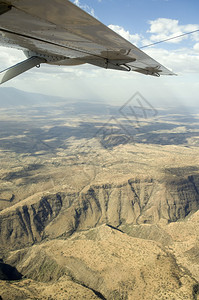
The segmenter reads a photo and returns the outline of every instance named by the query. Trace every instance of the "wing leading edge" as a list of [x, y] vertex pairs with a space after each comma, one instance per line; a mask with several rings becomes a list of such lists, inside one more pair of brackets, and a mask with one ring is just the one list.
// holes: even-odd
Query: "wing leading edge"
[[[45, 63], [57, 65], [76, 65], [88, 63], [107, 69], [113, 69], [127, 71], [134, 71], [148, 75], [158, 76], [163, 75], [175, 75], [173, 73], [129, 42], [69, 1], [67, 0], [48, 0], [47, 5], [45, 0], [0, 0], [0, 44], [4, 46], [17, 48], [23, 50], [28, 59], [22, 63], [0, 73], [0, 84], [13, 77], [14, 77], [26, 70], [34, 66], [35, 60], [27, 60], [35, 57], [39, 63]], [[4, 75], [9, 69], [9, 76]], [[5, 78], [2, 82], [1, 78]], [[20, 67], [23, 63], [23, 68]]]

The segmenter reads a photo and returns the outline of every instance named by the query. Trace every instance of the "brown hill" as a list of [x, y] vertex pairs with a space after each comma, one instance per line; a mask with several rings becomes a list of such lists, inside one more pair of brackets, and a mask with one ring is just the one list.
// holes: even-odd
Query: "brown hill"
[[4, 168], [1, 172], [1, 182], [4, 187], [1, 200], [0, 225], [0, 249], [4, 264], [15, 268], [24, 278], [16, 281], [0, 280], [1, 295], [2, 299], [118, 299], [199, 299], [199, 271], [198, 252], [199, 216], [198, 212], [199, 202], [199, 168], [198, 149], [173, 146], [133, 145], [119, 146], [109, 151], [99, 148], [88, 148], [80, 154], [76, 154], [76, 146], [74, 141], [72, 155], [65, 158], [66, 153], [57, 154], [52, 165], [52, 157], [45, 161], [35, 159], [34, 164], [26, 157], [23, 167], [14, 165], [16, 160], [4, 161]]
[[[35, 280], [41, 282], [41, 286], [36, 288], [36, 292], [40, 292], [40, 299], [73, 299], [77, 299], [78, 294], [80, 299], [96, 299], [129, 299], [197, 299], [198, 286], [197, 282], [186, 269], [178, 265], [174, 256], [170, 252], [163, 249], [161, 245], [155, 242], [131, 237], [109, 226], [103, 225], [98, 228], [75, 234], [70, 238], [66, 240], [54, 240], [22, 250], [12, 252], [7, 260], [8, 263], [16, 266], [19, 271], [27, 277], [32, 279], [31, 281], [25, 280], [18, 284], [11, 284], [12, 288], [17, 287], [19, 291], [28, 294], [35, 285]], [[2, 294], [3, 299], [7, 299], [4, 291]], [[27, 289], [27, 282], [29, 282], [29, 288]], [[57, 285], [55, 290], [55, 281]]]
[[92, 185], [86, 188], [82, 192], [72, 193], [59, 193], [32, 200], [19, 202], [10, 208], [3, 210], [0, 214], [0, 238], [1, 248], [10, 249], [18, 249], [47, 238], [68, 237], [76, 231], [89, 229], [104, 224], [109, 224], [115, 227], [127, 224], [156, 224], [161, 221], [166, 223], [175, 222], [197, 211], [199, 207], [199, 175], [194, 175], [181, 178], [177, 178], [165, 181], [151, 178], [136, 178], [120, 184], [113, 184]]

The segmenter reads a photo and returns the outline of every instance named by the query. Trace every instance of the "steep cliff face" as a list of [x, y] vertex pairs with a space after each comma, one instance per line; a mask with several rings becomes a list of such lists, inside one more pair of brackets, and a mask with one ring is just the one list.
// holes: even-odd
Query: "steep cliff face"
[[181, 179], [173, 181], [168, 184], [167, 196], [166, 198], [168, 206], [168, 220], [172, 222], [181, 219], [185, 218], [190, 212], [194, 212], [198, 210], [199, 206], [199, 177], [197, 176], [189, 176], [185, 179]]
[[150, 178], [140, 179], [130, 179], [126, 182], [119, 185], [110, 184], [104, 185], [92, 185], [87, 190], [80, 193], [67, 194], [61, 193], [44, 197], [36, 203], [29, 205], [19, 206], [16, 208], [10, 208], [0, 214], [0, 241], [2, 248], [12, 248], [17, 249], [34, 243], [40, 241], [46, 237], [51, 238], [69, 236], [77, 230], [84, 230], [95, 227], [102, 224], [108, 224], [117, 227], [123, 224], [155, 224], [162, 220], [166, 222], [174, 222], [185, 217], [199, 209], [199, 177], [195, 175], [177, 179], [167, 180], [164, 181]]
[[55, 218], [56, 218], [60, 211], [62, 206], [61, 194], [57, 194], [41, 198], [37, 203], [29, 205], [19, 206], [13, 210], [12, 209], [5, 213], [0, 215], [0, 241], [1, 247], [8, 249], [12, 248], [20, 248], [29, 245], [33, 244], [34, 242], [41, 241], [44, 236], [44, 230], [47, 225]]

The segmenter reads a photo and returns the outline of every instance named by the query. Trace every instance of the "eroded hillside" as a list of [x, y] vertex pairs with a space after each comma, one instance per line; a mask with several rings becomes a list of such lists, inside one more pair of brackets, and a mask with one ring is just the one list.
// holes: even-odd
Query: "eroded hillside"
[[[0, 180], [0, 296], [3, 300], [26, 299], [105, 299], [110, 300], [199, 299], [199, 261], [198, 257], [199, 213], [199, 159], [197, 114], [187, 116], [182, 112], [173, 115], [168, 109], [144, 119], [135, 118], [129, 122], [129, 118], [119, 115], [117, 107], [72, 103], [68, 106], [52, 104], [48, 108], [35, 106], [12, 108], [3, 107], [0, 111], [1, 118], [0, 137], [0, 157], [1, 161]], [[24, 94], [21, 101], [24, 106]], [[115, 117], [110, 119], [110, 112]]]
[[116, 227], [129, 224], [137, 225], [142, 224], [156, 224], [160, 222], [167, 223], [174, 222], [181, 220], [197, 211], [199, 207], [199, 193], [198, 195], [199, 184], [197, 175], [183, 177], [168, 182], [151, 178], [132, 178], [120, 184], [110, 183], [98, 185], [92, 184], [86, 187], [81, 192], [71, 193], [62, 192], [35, 198], [34, 201], [27, 199], [7, 209], [3, 210], [0, 214], [0, 239], [1, 249], [19, 249], [33, 244], [49, 238], [68, 237], [77, 231], [86, 230], [104, 224], [108, 224]]

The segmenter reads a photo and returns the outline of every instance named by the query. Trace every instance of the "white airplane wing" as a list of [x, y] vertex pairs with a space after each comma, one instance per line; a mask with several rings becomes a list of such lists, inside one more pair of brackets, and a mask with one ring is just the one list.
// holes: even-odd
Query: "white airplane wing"
[[87, 63], [108, 69], [112, 69], [128, 71], [134, 71], [149, 75], [157, 76], [164, 75], [175, 75], [173, 73], [129, 42], [69, 1], [65, 0], [0, 0], [0, 45], [8, 47], [14, 47], [23, 50], [27, 57], [27, 60], [1, 72], [0, 73], [0, 84], [41, 63], [45, 63], [57, 65], [77, 65]]

